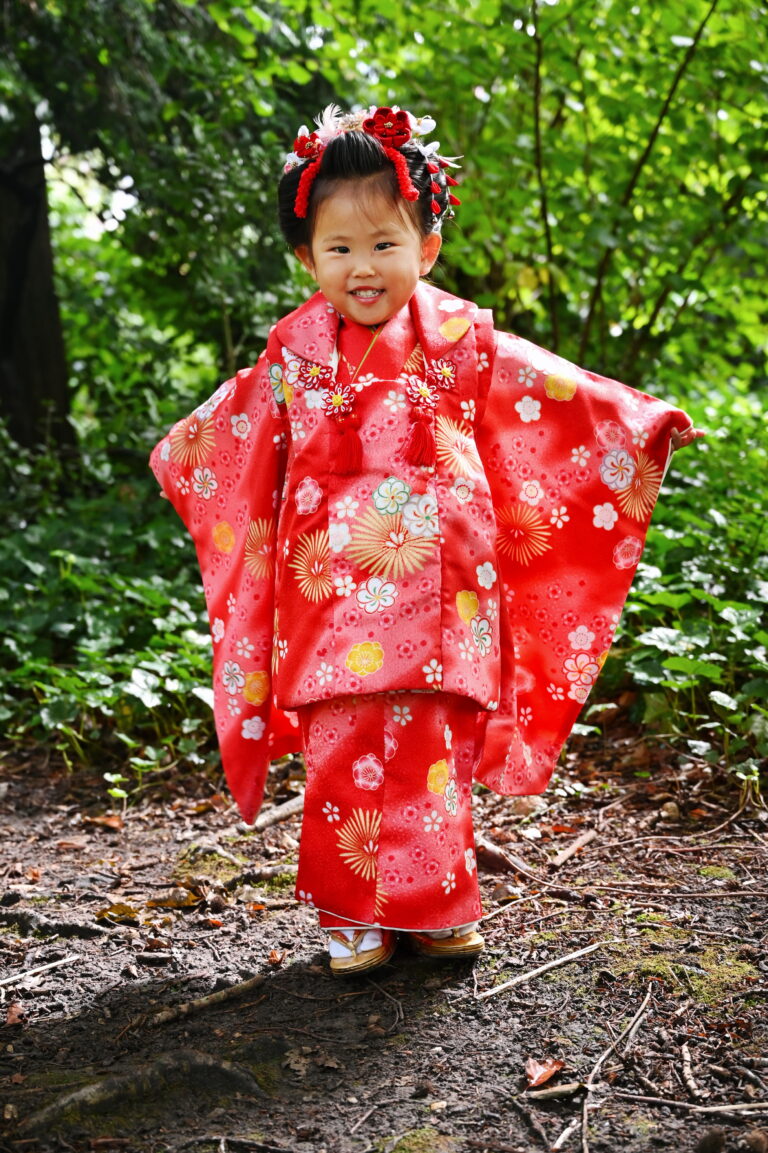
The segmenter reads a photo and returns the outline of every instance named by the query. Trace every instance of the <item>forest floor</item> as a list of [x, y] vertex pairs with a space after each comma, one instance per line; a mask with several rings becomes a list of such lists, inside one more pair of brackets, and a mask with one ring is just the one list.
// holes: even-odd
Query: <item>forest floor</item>
[[101, 780], [8, 752], [0, 766], [0, 878], [0, 1077], [3, 1151], [92, 1153], [514, 1153], [768, 1152], [767, 813], [758, 805], [738, 810], [738, 794], [706, 770], [630, 733], [573, 741], [567, 761], [544, 798], [476, 797], [486, 950], [473, 964], [421, 960], [402, 942], [390, 964], [365, 977], [332, 980], [313, 912], [292, 899], [302, 782], [286, 764], [273, 773], [265, 813], [280, 818], [258, 833], [243, 827], [231, 803], [202, 778], [186, 775], [153, 783], [124, 814], [112, 812]]

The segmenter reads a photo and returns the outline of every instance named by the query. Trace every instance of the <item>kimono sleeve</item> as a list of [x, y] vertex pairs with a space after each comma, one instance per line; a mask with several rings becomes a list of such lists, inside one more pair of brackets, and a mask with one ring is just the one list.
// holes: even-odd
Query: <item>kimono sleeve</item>
[[613, 380], [587, 372], [513, 335], [498, 333], [493, 379], [476, 441], [490, 482], [497, 525], [497, 557], [501, 589], [502, 687], [499, 710], [489, 717], [484, 756], [476, 775], [481, 782], [504, 794], [536, 794], [546, 787], [562, 747], [606, 659], [641, 553], [672, 447], [689, 442], [695, 434], [689, 417], [682, 411]]
[[230, 789], [245, 819], [251, 821], [259, 808], [270, 760], [300, 747], [300, 733], [290, 717], [273, 707], [271, 683], [277, 514], [285, 466], [286, 438], [283, 416], [274, 399], [264, 355], [254, 367], [240, 372], [190, 415], [177, 423], [155, 448], [149, 464], [194, 541], [203, 582], [213, 641], [214, 714], [224, 769]]

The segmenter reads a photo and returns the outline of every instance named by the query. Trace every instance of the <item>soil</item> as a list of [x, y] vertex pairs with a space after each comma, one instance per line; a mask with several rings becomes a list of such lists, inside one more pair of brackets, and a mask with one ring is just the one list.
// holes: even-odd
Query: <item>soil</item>
[[486, 950], [473, 964], [421, 959], [402, 941], [391, 963], [365, 977], [332, 979], [314, 913], [291, 896], [301, 816], [285, 817], [302, 793], [299, 768], [288, 761], [274, 769], [265, 811], [281, 818], [259, 833], [244, 827], [230, 802], [204, 777], [181, 775], [155, 780], [123, 813], [112, 811], [100, 775], [68, 774], [37, 756], [8, 752], [0, 770], [3, 892], [0, 898], [2, 1149], [19, 1153], [107, 1151], [221, 1153], [528, 1153], [539, 1150], [591, 1153], [768, 1151], [768, 1040], [766, 935], [768, 822], [760, 803], [744, 807], [723, 777], [630, 733], [574, 741], [566, 763], [543, 798], [476, 797]]

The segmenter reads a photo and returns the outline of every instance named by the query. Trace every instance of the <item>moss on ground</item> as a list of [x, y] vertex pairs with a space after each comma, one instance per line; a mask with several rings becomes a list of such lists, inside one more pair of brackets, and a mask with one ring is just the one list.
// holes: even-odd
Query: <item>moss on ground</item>
[[698, 875], [708, 878], [734, 881], [737, 880], [736, 874], [727, 866], [707, 865], [698, 869]]
[[452, 1153], [459, 1148], [459, 1140], [442, 1134], [431, 1126], [426, 1127], [412, 1130], [404, 1134], [399, 1138], [394, 1146], [390, 1145], [391, 1138], [379, 1141], [375, 1147], [380, 1153], [411, 1153]]

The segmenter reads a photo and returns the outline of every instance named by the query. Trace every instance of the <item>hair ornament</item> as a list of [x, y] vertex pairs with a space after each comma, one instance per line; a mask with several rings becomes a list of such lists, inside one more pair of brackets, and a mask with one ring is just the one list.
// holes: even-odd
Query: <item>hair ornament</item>
[[[423, 155], [429, 173], [434, 177], [442, 170], [456, 166], [456, 159], [439, 156], [439, 142], [422, 143], [422, 138], [435, 130], [437, 122], [430, 116], [418, 117], [396, 106], [371, 107], [365, 111], [345, 113], [335, 104], [329, 104], [315, 119], [315, 127], [311, 132], [304, 124], [299, 128], [292, 150], [285, 158], [283, 169], [287, 173], [297, 166], [306, 165], [300, 179], [296, 195], [294, 210], [297, 217], [305, 219], [308, 213], [312, 186], [318, 174], [324, 150], [333, 139], [349, 131], [363, 132], [375, 138], [394, 167], [399, 190], [405, 200], [418, 201], [419, 193], [411, 179], [407, 161], [400, 149], [411, 140]], [[431, 180], [432, 214], [438, 218], [444, 213], [436, 198], [444, 190], [436, 180]], [[454, 187], [457, 181], [446, 173], [445, 182]], [[449, 195], [449, 204], [461, 203], [453, 196]]]

